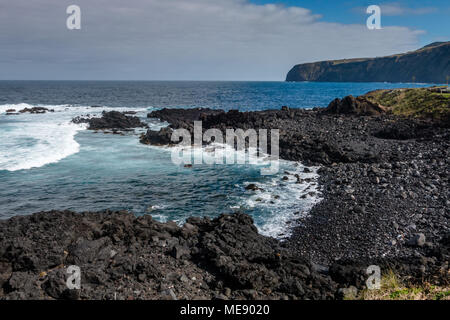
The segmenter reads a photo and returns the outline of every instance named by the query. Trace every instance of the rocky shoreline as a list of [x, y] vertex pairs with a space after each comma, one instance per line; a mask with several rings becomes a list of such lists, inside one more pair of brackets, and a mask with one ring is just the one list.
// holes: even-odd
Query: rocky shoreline
[[[324, 200], [313, 208], [309, 219], [300, 222], [289, 242], [294, 249], [317, 262], [329, 264], [338, 259], [346, 258], [357, 259], [374, 259], [378, 257], [396, 257], [418, 255], [422, 247], [431, 247], [450, 231], [449, 221], [450, 195], [449, 184], [450, 170], [450, 131], [449, 124], [422, 119], [398, 117], [384, 112], [382, 108], [362, 98], [347, 97], [333, 101], [328, 108], [312, 110], [288, 109], [241, 113], [237, 111], [219, 112], [206, 109], [195, 112], [198, 118], [189, 117], [190, 121], [179, 121], [179, 110], [164, 109], [150, 113], [149, 117], [162, 119], [171, 123], [171, 128], [185, 128], [192, 131], [192, 120], [202, 120], [203, 130], [218, 128], [224, 132], [227, 128], [240, 129], [280, 128], [280, 158], [301, 162], [308, 165], [320, 165], [320, 179]], [[152, 138], [170, 137], [170, 128], [155, 132], [147, 133], [142, 139], [144, 143], [153, 143]], [[425, 241], [415, 248], [413, 239], [419, 236]]]
[[[292, 238], [282, 242], [259, 235], [250, 217], [244, 214], [223, 215], [213, 220], [190, 218], [182, 228], [172, 223], [161, 224], [146, 216], [137, 218], [126, 212], [83, 213], [63, 212], [47, 212], [0, 222], [0, 299], [36, 299], [58, 298], [93, 299], [341, 299], [350, 291], [364, 289], [368, 265], [379, 265], [383, 272], [393, 270], [402, 278], [415, 283], [429, 282], [449, 286], [450, 209], [450, 154], [450, 125], [428, 119], [407, 118], [390, 114], [382, 107], [364, 99], [348, 97], [333, 101], [329, 108], [312, 110], [288, 109], [253, 112], [223, 111], [204, 109], [165, 109], [152, 112], [147, 116], [169, 122], [170, 126], [159, 131], [149, 130], [139, 138], [143, 144], [169, 145], [172, 130], [179, 128], [193, 130], [193, 121], [201, 119], [204, 129], [280, 129], [280, 157], [287, 160], [299, 161], [307, 165], [320, 165], [320, 183], [324, 200], [313, 208], [308, 218], [296, 222]], [[65, 267], [72, 264], [80, 266], [83, 271], [82, 291], [70, 291], [65, 285]], [[118, 117], [129, 127], [128, 115]], [[101, 120], [102, 130], [109, 125]]]

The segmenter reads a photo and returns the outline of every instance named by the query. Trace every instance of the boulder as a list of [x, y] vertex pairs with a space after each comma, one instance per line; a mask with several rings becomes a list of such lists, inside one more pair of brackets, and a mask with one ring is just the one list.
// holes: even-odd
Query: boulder
[[385, 109], [378, 104], [373, 103], [363, 97], [358, 97], [356, 98], [350, 95], [342, 99], [336, 99], [332, 101], [329, 105], [324, 111], [326, 113], [336, 114], [351, 115], [359, 115], [370, 116], [379, 115], [385, 113]]
[[170, 128], [163, 128], [159, 131], [154, 131], [149, 129], [146, 133], [141, 135], [140, 142], [144, 144], [151, 145], [163, 146], [164, 145], [171, 145], [172, 143], [172, 139], [171, 141], [173, 130]]
[[426, 242], [426, 238], [424, 234], [422, 233], [416, 233], [418, 234], [414, 234], [407, 242], [408, 247], [409, 246], [416, 247], [422, 247], [424, 246]]

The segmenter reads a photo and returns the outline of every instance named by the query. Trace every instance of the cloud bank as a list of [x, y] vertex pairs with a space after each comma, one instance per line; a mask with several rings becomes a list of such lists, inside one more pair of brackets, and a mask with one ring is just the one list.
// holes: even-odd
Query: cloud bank
[[294, 64], [329, 59], [379, 56], [412, 50], [417, 47], [420, 32], [403, 27], [385, 27], [381, 30], [367, 30], [364, 17], [360, 24], [343, 24], [323, 22], [319, 13], [298, 7], [286, 7], [278, 5], [254, 5], [245, 0], [130, 0], [126, 2], [117, 0], [77, 0], [82, 15], [81, 30], [67, 30], [66, 25], [66, 8], [75, 1], [28, 0], [0, 1], [0, 67], [2, 79], [123, 79], [198, 80], [283, 80], [286, 73]]
[[[381, 9], [381, 14], [386, 16], [390, 16], [423, 15], [434, 13], [438, 10], [436, 7], [429, 7], [411, 8], [403, 5], [397, 2], [393, 2], [391, 3], [384, 3], [379, 5]], [[357, 7], [352, 10], [356, 13], [361, 14], [365, 14], [366, 10], [366, 7]]]
[[390, 16], [411, 15], [420, 15], [429, 14], [437, 11], [437, 8], [433, 7], [429, 7], [411, 8], [404, 6], [398, 3], [387, 3], [381, 5], [382, 14]]

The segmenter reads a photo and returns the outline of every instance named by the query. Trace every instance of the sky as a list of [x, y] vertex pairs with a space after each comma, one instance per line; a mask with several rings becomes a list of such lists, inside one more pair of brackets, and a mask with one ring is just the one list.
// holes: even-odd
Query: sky
[[[334, 1], [316, 0], [91, 0], [0, 0], [0, 80], [230, 80], [283, 81], [290, 68], [296, 64], [333, 59], [382, 56], [414, 50], [432, 42], [450, 40], [450, 2], [446, 0], [377, 1], [353, 0]], [[368, 5], [379, 5], [381, 9], [381, 30], [369, 30], [366, 25]], [[78, 5], [81, 10], [81, 30], [69, 30], [65, 24], [69, 15], [65, 12], [69, 5]]]

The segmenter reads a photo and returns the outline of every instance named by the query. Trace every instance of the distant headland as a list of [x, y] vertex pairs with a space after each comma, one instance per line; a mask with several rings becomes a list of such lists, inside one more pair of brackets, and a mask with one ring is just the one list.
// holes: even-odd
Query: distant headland
[[373, 58], [363, 58], [325, 61], [295, 65], [287, 74], [286, 81], [348, 82], [408, 82], [431, 83], [448, 83], [450, 76], [450, 41], [448, 42], [435, 42], [415, 51], [402, 54], [398, 54], [385, 57]]

